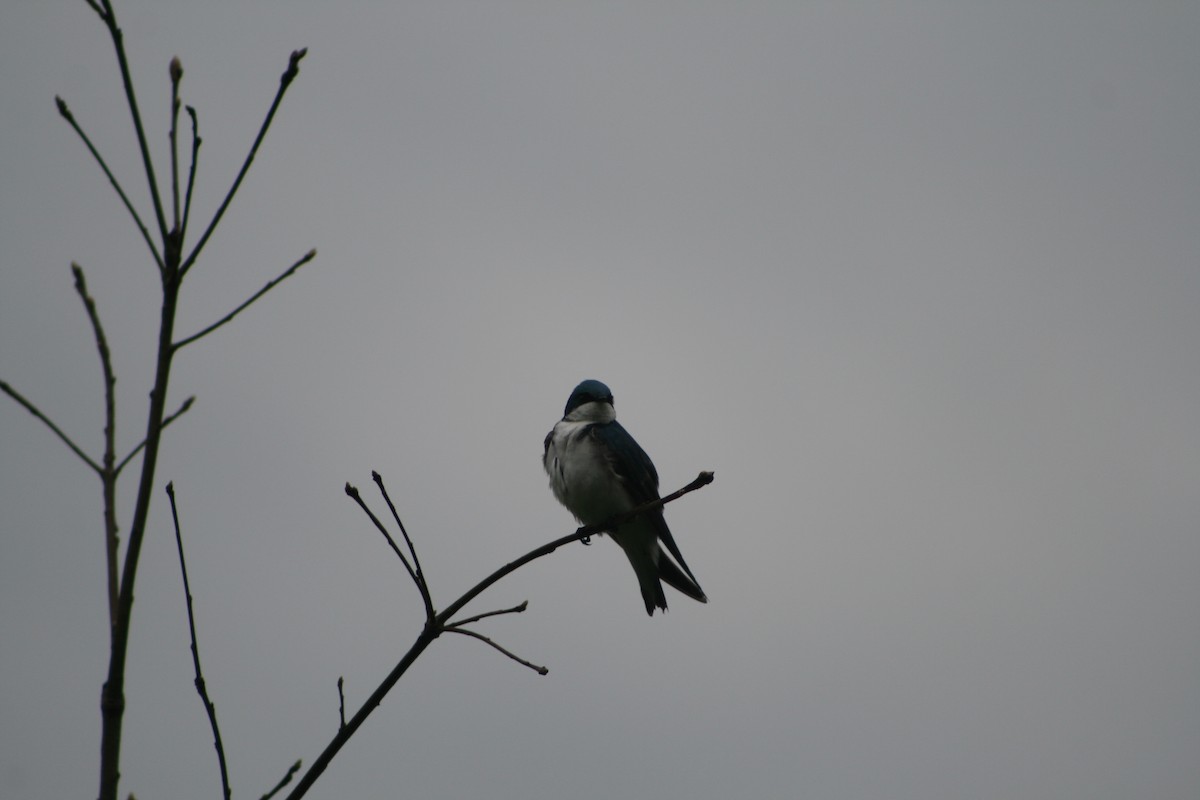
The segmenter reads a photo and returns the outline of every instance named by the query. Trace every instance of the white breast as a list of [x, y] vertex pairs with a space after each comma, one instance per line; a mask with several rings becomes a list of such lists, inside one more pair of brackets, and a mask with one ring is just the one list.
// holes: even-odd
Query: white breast
[[584, 524], [599, 524], [615, 514], [630, 510], [633, 506], [619, 480], [612, 472], [603, 454], [587, 433], [588, 421], [564, 421], [555, 424], [544, 458], [544, 466], [549, 477], [551, 488], [557, 499], [565, 506]]

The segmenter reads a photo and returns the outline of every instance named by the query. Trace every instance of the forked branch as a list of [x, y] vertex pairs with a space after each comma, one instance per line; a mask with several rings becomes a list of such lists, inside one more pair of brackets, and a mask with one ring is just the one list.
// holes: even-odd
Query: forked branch
[[[451, 604], [446, 610], [426, 619], [425, 625], [413, 644], [392, 670], [348, 722], [339, 726], [337, 733], [300, 779], [286, 800], [302, 798], [324, 771], [332, 760], [408, 669], [432, 642], [444, 632], [454, 632], [480, 639], [516, 661], [542, 674], [546, 674], [546, 669], [519, 657], [484, 636], [461, 626], [491, 616], [522, 611], [528, 606], [525, 602], [511, 609], [486, 612], [452, 623], [451, 618], [468, 603], [492, 585], [515, 570], [572, 542], [579, 541], [619, 526], [633, 518], [671, 502], [712, 482], [714, 478], [713, 472], [702, 472], [692, 482], [668, 496], [641, 505], [627, 513], [616, 516], [601, 525], [580, 527], [573, 533], [550, 542], [505, 565], [478, 583]], [[377, 518], [366, 508], [354, 487], [347, 483], [347, 494], [354, 498], [378, 527], [382, 527]], [[416, 573], [390, 535], [384, 533], [389, 543], [405, 563], [410, 577], [417, 582]], [[382, 491], [382, 480], [375, 478]]]

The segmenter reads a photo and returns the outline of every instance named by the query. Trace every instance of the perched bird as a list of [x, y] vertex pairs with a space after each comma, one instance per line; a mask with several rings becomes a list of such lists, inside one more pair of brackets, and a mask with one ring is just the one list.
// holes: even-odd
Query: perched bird
[[[630, 434], [616, 421], [612, 393], [604, 383], [591, 379], [582, 381], [569, 396], [563, 417], [545, 437], [543, 462], [553, 494], [583, 525], [598, 525], [616, 515], [658, 498], [658, 475], [651, 460]], [[660, 508], [645, 513], [609, 532], [612, 538], [625, 551], [637, 577], [647, 613], [653, 616], [654, 608], [668, 609], [662, 585], [663, 581], [693, 599], [707, 603], [707, 598], [679, 551]], [[662, 551], [660, 541], [675, 560]]]

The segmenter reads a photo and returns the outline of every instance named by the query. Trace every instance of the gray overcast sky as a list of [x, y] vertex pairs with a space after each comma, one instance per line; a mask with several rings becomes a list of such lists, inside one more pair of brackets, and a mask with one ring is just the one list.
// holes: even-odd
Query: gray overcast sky
[[[182, 57], [184, 101], [198, 107], [203, 140], [195, 219], [210, 215], [241, 162], [293, 47], [311, 48], [243, 190], [184, 289], [181, 334], [213, 322], [313, 246], [321, 255], [233, 324], [178, 356], [172, 405], [196, 393], [196, 407], [169, 431], [158, 478], [177, 487], [208, 685], [218, 706], [236, 797], [259, 797], [297, 757], [310, 762], [336, 730], [338, 675], [356, 708], [419, 631], [421, 602], [378, 535], [341, 489], [384, 473], [443, 606], [494, 567], [573, 528], [540, 471], [541, 441], [577, 380], [596, 376], [614, 388], [619, 417], [654, 458], [667, 491], [711, 468], [717, 483], [669, 508], [668, 519], [711, 604], [671, 594], [669, 615], [647, 619], [630, 568], [610, 541], [569, 548], [512, 576], [471, 607], [481, 611], [530, 600], [529, 612], [478, 627], [551, 672], [541, 678], [465, 637], [439, 641], [414, 667], [316, 787], [316, 797], [731, 798], [1196, 798], [1200, 792], [1200, 148], [1200, 4], [1182, 3], [194, 3], [117, 0], [160, 176], [165, 173], [169, 57]], [[108, 36], [85, 3], [6, 3], [0, 14], [0, 373], [95, 454], [102, 444], [101, 372], [67, 265], [83, 264], [115, 351], [122, 450], [140, 439], [157, 313], [157, 279], [136, 229], [52, 100], [61, 93], [145, 213], [148, 205]], [[106, 646], [99, 481], [15, 403], [0, 397], [0, 783], [12, 797], [94, 797]], [[143, 798], [217, 796], [220, 787], [206, 719], [193, 689], [184, 604], [164, 494], [156, 494], [139, 577], [130, 658], [122, 789]], [[121, 493], [122, 535], [132, 512], [132, 479]]]

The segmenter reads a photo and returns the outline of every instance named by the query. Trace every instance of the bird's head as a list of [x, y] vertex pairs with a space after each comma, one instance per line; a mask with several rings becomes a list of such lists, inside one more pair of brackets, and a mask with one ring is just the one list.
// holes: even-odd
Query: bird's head
[[615, 418], [612, 392], [606, 385], [598, 380], [588, 379], [578, 384], [569, 397], [564, 410], [564, 419], [575, 421], [588, 421], [607, 422]]

